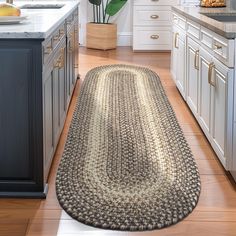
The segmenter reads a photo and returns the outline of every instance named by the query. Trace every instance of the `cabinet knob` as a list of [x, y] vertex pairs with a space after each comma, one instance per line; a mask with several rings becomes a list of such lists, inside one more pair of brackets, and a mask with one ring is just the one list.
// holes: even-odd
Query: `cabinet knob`
[[158, 19], [160, 17], [157, 15], [151, 15], [150, 18], [153, 19]]
[[151, 35], [150, 38], [153, 39], [158, 39], [160, 37], [157, 35]]

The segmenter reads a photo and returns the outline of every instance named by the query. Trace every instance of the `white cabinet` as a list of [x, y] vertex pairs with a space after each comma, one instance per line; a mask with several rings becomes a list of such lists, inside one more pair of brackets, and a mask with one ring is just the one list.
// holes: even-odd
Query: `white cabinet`
[[227, 135], [227, 125], [229, 125], [228, 131], [231, 133], [232, 131], [231, 121], [232, 111], [232, 104], [231, 102], [233, 97], [232, 95], [233, 89], [232, 91], [233, 85], [233, 70], [223, 65], [222, 63], [215, 59], [213, 59], [212, 65], [212, 70], [211, 77], [209, 77], [209, 81], [211, 88], [211, 138], [212, 138], [211, 142], [213, 147], [221, 161], [224, 166], [228, 169], [230, 169], [230, 164], [227, 159], [228, 154], [227, 151], [227, 145], [231, 144], [232, 138], [231, 140], [231, 135]]
[[186, 85], [186, 101], [194, 115], [196, 116], [198, 112], [198, 101], [199, 81], [199, 44], [195, 42], [195, 41], [188, 37], [187, 39], [186, 58], [186, 78], [188, 78], [188, 82]]
[[172, 51], [172, 55], [171, 66], [172, 64], [171, 72], [175, 81], [176, 85], [178, 88], [181, 94], [184, 98], [185, 99], [186, 82], [185, 77], [185, 69], [186, 65], [185, 64], [186, 44], [186, 33], [180, 28], [176, 26], [174, 26], [172, 35], [173, 35]]
[[200, 50], [199, 83], [199, 113], [197, 117], [200, 125], [210, 142], [218, 157], [223, 165], [226, 169], [230, 169], [230, 159], [232, 143], [232, 113], [233, 109], [232, 105], [233, 91], [233, 70], [227, 67], [213, 56], [205, 50], [201, 48]]
[[133, 50], [140, 51], [145, 50], [143, 51], [151, 50], [149, 51], [167, 50], [171, 50], [171, 6], [176, 5], [180, 2], [177, 0], [157, 0], [159, 1], [151, 0], [135, 0], [133, 8]]
[[200, 70], [199, 73], [199, 123], [204, 132], [209, 139], [210, 137], [210, 114], [211, 108], [210, 110], [211, 102], [211, 87], [208, 81], [209, 66], [211, 62], [211, 56], [208, 52], [201, 48], [200, 49], [200, 53], [199, 60], [200, 58], [199, 65]]
[[178, 38], [177, 36], [177, 42], [178, 48], [177, 53], [178, 51], [177, 62], [177, 68], [176, 81], [176, 85], [178, 88], [182, 96], [185, 98], [185, 90], [186, 86], [185, 75], [185, 51], [186, 41], [185, 37], [183, 38], [179, 36]]
[[[234, 160], [233, 147], [234, 113], [234, 107], [233, 102], [234, 94], [234, 83], [233, 79], [234, 73], [234, 69], [229, 67], [233, 62], [232, 53], [225, 53], [234, 51], [232, 40], [228, 40], [223, 38], [193, 22], [188, 20], [174, 12], [173, 19], [173, 43], [171, 69], [172, 75], [177, 87], [184, 98], [212, 146], [222, 164], [227, 170], [236, 171], [236, 160]], [[236, 137], [234, 141], [236, 143]]]

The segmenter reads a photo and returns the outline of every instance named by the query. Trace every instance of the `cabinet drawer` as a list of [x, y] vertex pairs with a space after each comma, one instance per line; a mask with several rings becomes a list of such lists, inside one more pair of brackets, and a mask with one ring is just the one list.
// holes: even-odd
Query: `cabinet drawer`
[[228, 40], [217, 35], [213, 37], [213, 43], [212, 47], [214, 54], [214, 56], [224, 63], [225, 64], [231, 67], [235, 66], [234, 65], [234, 55], [233, 57], [234, 51], [234, 41], [232, 40]]
[[55, 30], [52, 36], [52, 44], [53, 48], [57, 48], [56, 47], [60, 42], [63, 37], [65, 37], [65, 24], [61, 25], [57, 30]]
[[229, 67], [234, 67], [234, 40], [229, 40], [207, 29], [203, 27], [201, 27], [200, 37], [201, 43], [209, 49], [210, 53], [212, 53], [214, 57], [215, 57], [224, 64], [228, 66]]
[[183, 17], [175, 13], [172, 13], [172, 20], [174, 24], [175, 25], [176, 25], [184, 30], [186, 30], [186, 19]]
[[172, 0], [166, 1], [168, 0], [134, 0], [134, 5], [145, 5], [143, 6], [152, 5], [178, 5], [178, 0]]
[[136, 50], [170, 50], [171, 48], [171, 31], [170, 27], [161, 27], [161, 29], [156, 27], [135, 27], [134, 30], [133, 45], [133, 49]]
[[154, 26], [159, 25], [171, 25], [171, 14], [170, 7], [155, 7], [157, 6], [151, 7], [147, 7], [135, 6], [134, 9], [134, 25], [141, 25], [139, 26], [146, 25]]
[[212, 49], [213, 41], [212, 34], [211, 34], [203, 28], [202, 28], [200, 33], [200, 37], [201, 43], [210, 49]]
[[50, 58], [52, 56], [55, 49], [60, 42], [65, 36], [65, 23], [64, 23], [59, 26], [43, 44], [42, 51], [43, 49], [42, 55], [43, 53], [43, 62], [45, 65]]
[[200, 26], [197, 24], [193, 22], [188, 20], [187, 23], [187, 30], [188, 34], [194, 37], [194, 38], [199, 40], [200, 38]]

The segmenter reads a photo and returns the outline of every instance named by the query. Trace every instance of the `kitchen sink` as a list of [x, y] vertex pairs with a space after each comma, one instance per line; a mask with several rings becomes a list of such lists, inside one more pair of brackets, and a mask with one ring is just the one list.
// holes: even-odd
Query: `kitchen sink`
[[26, 4], [20, 7], [22, 9], [59, 9], [63, 7], [65, 5], [63, 4]]
[[236, 16], [235, 12], [234, 14], [215, 14], [211, 13], [213, 14], [207, 13], [200, 13], [202, 14], [217, 21], [224, 22], [235, 22], [236, 24]]

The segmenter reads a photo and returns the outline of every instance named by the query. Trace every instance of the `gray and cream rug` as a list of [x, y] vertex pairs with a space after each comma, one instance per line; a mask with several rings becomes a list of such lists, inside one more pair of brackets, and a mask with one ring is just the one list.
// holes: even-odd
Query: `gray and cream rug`
[[192, 212], [196, 205], [200, 194], [200, 182], [199, 173], [191, 152], [158, 77], [154, 72], [146, 68], [124, 65], [109, 65], [96, 68], [88, 72], [82, 86], [70, 128], [64, 152], [58, 171], [56, 181], [56, 190], [58, 199], [61, 206], [70, 216], [79, 221], [92, 226], [108, 229], [135, 231], [159, 229], [175, 224]]

